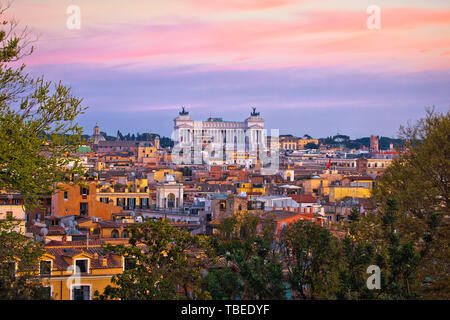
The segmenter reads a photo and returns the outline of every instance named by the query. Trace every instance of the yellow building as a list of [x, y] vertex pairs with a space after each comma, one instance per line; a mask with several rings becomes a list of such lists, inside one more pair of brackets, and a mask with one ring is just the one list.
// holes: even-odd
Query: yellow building
[[391, 164], [392, 160], [393, 159], [369, 159], [368, 158], [367, 163], [366, 173], [369, 174], [373, 175], [378, 176], [384, 173], [385, 169]]
[[361, 198], [369, 198], [371, 194], [371, 189], [367, 187], [359, 186], [332, 186], [328, 189], [330, 190], [329, 194], [329, 198], [330, 202], [334, 202], [338, 200], [340, 200], [346, 197]]
[[[81, 231], [85, 231], [89, 233], [90, 239], [112, 239], [129, 238], [129, 234], [126, 228], [128, 224], [120, 221], [94, 221], [90, 219], [89, 220], [78, 222], [78, 229]], [[130, 222], [134, 224], [134, 221]]]
[[329, 183], [328, 179], [323, 177], [318, 176], [314, 176], [310, 179], [303, 180], [303, 185], [304, 193], [308, 195], [318, 196], [321, 195], [325, 196], [329, 195]]
[[[51, 297], [56, 300], [89, 300], [93, 299], [95, 292], [103, 293], [104, 289], [107, 285], [111, 285], [111, 280], [112, 276], [122, 273], [126, 265], [122, 256], [111, 253], [104, 254], [101, 246], [101, 242], [97, 240], [88, 245], [84, 241], [78, 245], [71, 243], [60, 243], [59, 245], [45, 246], [45, 254], [40, 258], [39, 269], [39, 277], [44, 286], [48, 288], [48, 292]], [[125, 244], [128, 240], [120, 242]]]
[[297, 143], [299, 139], [295, 137], [280, 137], [279, 140], [279, 147], [280, 149], [289, 150], [297, 150]]
[[0, 220], [13, 219], [15, 220], [17, 224], [15, 227], [15, 231], [22, 234], [25, 234], [26, 216], [25, 209], [23, 205], [23, 197], [19, 194], [12, 194], [0, 193]]
[[164, 182], [166, 181], [166, 177], [167, 175], [171, 175], [174, 176], [176, 182], [182, 182], [183, 180], [183, 176], [182, 172], [171, 169], [161, 169], [159, 170], [154, 171], [154, 181], [159, 183]]
[[138, 146], [137, 151], [137, 161], [143, 163], [156, 163], [157, 161], [157, 148], [148, 143]]
[[238, 183], [236, 184], [237, 192], [238, 194], [243, 193], [250, 194], [254, 194], [265, 195], [265, 188], [263, 184], [261, 183]]
[[97, 187], [96, 198], [99, 202], [110, 203], [114, 205], [122, 208], [125, 210], [132, 210], [137, 208], [142, 209], [149, 208], [151, 204], [148, 183], [148, 179], [137, 179], [134, 181], [129, 181], [124, 185], [119, 188], [116, 186], [110, 185], [106, 185], [102, 186], [101, 184]]
[[297, 148], [300, 149], [304, 149], [305, 146], [309, 143], [313, 143], [317, 145], [319, 144], [319, 143], [318, 139], [299, 139], [297, 143]]
[[352, 186], [363, 187], [367, 188], [371, 191], [373, 188], [375, 182], [374, 179], [368, 176], [344, 176], [341, 181], [343, 186]]
[[254, 164], [257, 162], [257, 158], [256, 155], [253, 155], [247, 152], [241, 152], [233, 151], [231, 156], [233, 160], [233, 163], [241, 165], [243, 165], [250, 164], [248, 165]]
[[305, 146], [309, 143], [313, 143], [317, 145], [319, 144], [319, 143], [318, 139], [303, 139], [289, 136], [279, 137], [279, 146], [281, 149], [288, 150], [299, 150], [304, 149]]

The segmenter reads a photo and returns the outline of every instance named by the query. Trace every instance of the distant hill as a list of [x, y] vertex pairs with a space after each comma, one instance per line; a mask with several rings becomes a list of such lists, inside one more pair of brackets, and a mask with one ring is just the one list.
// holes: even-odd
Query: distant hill
[[[379, 148], [382, 150], [388, 150], [390, 146], [391, 142], [394, 146], [394, 148], [403, 145], [404, 140], [390, 138], [388, 137], [378, 136], [379, 142]], [[357, 143], [358, 143], [367, 147], [370, 147], [370, 137], [364, 137], [362, 138], [357, 139], [353, 140]]]
[[[337, 135], [319, 139], [320, 144], [326, 145], [332, 147], [337, 147], [342, 145], [343, 146], [350, 149], [359, 149], [364, 146], [368, 148], [370, 147], [370, 137], [364, 137], [352, 140], [349, 136], [343, 135]], [[382, 150], [388, 150], [392, 142], [395, 148], [402, 145], [403, 141], [400, 139], [396, 139], [380, 136], [379, 139], [379, 148]]]
[[[116, 136], [108, 136], [105, 132], [101, 132], [101, 135], [104, 136], [107, 141], [113, 141], [117, 140], [126, 141], [154, 141], [155, 137], [159, 137], [160, 141], [160, 146], [164, 148], [171, 147], [173, 147], [174, 143], [170, 138], [166, 137], [160, 137], [160, 135], [155, 133], [141, 133], [143, 134], [138, 133], [134, 134], [128, 133], [124, 135], [119, 131], [118, 131]], [[90, 135], [82, 135], [82, 138], [88, 141], [90, 137]]]

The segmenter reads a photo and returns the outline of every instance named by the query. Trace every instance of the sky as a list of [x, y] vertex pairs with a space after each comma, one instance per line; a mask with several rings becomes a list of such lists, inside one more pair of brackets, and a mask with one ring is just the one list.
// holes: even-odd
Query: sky
[[[254, 106], [266, 122], [266, 128], [279, 129], [280, 134], [321, 137], [343, 134], [356, 138], [373, 134], [395, 137], [400, 126], [424, 117], [426, 106], [434, 106], [438, 112], [450, 109], [450, 1], [442, 0], [169, 0], [15, 0], [6, 15], [27, 27], [35, 41], [33, 54], [23, 60], [32, 76], [44, 75], [47, 80], [60, 81], [72, 88], [74, 95], [81, 97], [88, 110], [79, 120], [89, 134], [96, 123], [108, 134], [154, 132], [170, 136], [174, 120], [183, 105], [194, 120], [205, 120], [210, 116], [239, 121], [248, 117]], [[73, 11], [67, 11], [72, 4], [80, 9], [80, 28], [69, 28], [67, 23], [76, 21]], [[380, 9], [379, 29], [369, 28], [367, 22], [374, 22], [375, 12], [367, 9], [373, 5]]]

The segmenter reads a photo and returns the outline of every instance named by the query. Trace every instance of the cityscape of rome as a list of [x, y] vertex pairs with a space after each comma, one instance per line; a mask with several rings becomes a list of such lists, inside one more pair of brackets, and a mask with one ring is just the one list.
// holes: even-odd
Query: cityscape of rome
[[[300, 300], [295, 309], [307, 300], [448, 300], [450, 296], [449, 243], [450, 81], [450, 5], [445, 1], [412, 1], [401, 6], [395, 1], [349, 1], [345, 6], [338, 1], [252, 0], [214, 1], [190, 0], [125, 2], [28, 0], [7, 2], [0, 0], [0, 269], [0, 300], [182, 300], [169, 311], [178, 316], [215, 317], [244, 315], [273, 318], [282, 307], [273, 301]], [[201, 305], [205, 300], [214, 300], [216, 304]]]

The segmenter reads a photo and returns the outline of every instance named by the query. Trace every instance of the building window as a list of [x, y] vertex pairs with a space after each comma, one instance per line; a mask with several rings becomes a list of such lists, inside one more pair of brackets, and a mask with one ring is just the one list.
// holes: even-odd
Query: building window
[[52, 299], [52, 287], [50, 286], [44, 286], [42, 290], [43, 290], [43, 294], [46, 300], [47, 299]]
[[72, 300], [90, 300], [90, 286], [82, 285], [80, 286], [73, 286], [72, 289]]
[[87, 188], [81, 187], [80, 186], [81, 195], [85, 196], [89, 194], [89, 190]]
[[88, 273], [89, 265], [89, 260], [87, 259], [76, 259], [75, 262], [75, 269], [81, 273]]
[[136, 198], [128, 198], [127, 200], [128, 204], [129, 205], [127, 205], [130, 210], [134, 210], [135, 208]]
[[141, 198], [141, 207], [146, 208], [150, 207], [149, 206], [149, 198]]
[[88, 203], [80, 203], [80, 215], [87, 216], [88, 214]]
[[168, 203], [168, 208], [174, 208], [175, 206], [175, 195], [173, 193], [169, 193], [167, 200], [168, 199], [167, 205]]
[[119, 238], [119, 231], [115, 229], [113, 231], [112, 229], [111, 236], [113, 238]]
[[51, 270], [52, 262], [50, 261], [40, 261], [40, 275], [51, 275]]
[[132, 269], [136, 268], [136, 259], [131, 257], [124, 257], [124, 271], [128, 270], [132, 270]]
[[66, 191], [64, 191], [64, 200], [68, 200], [68, 192]]

